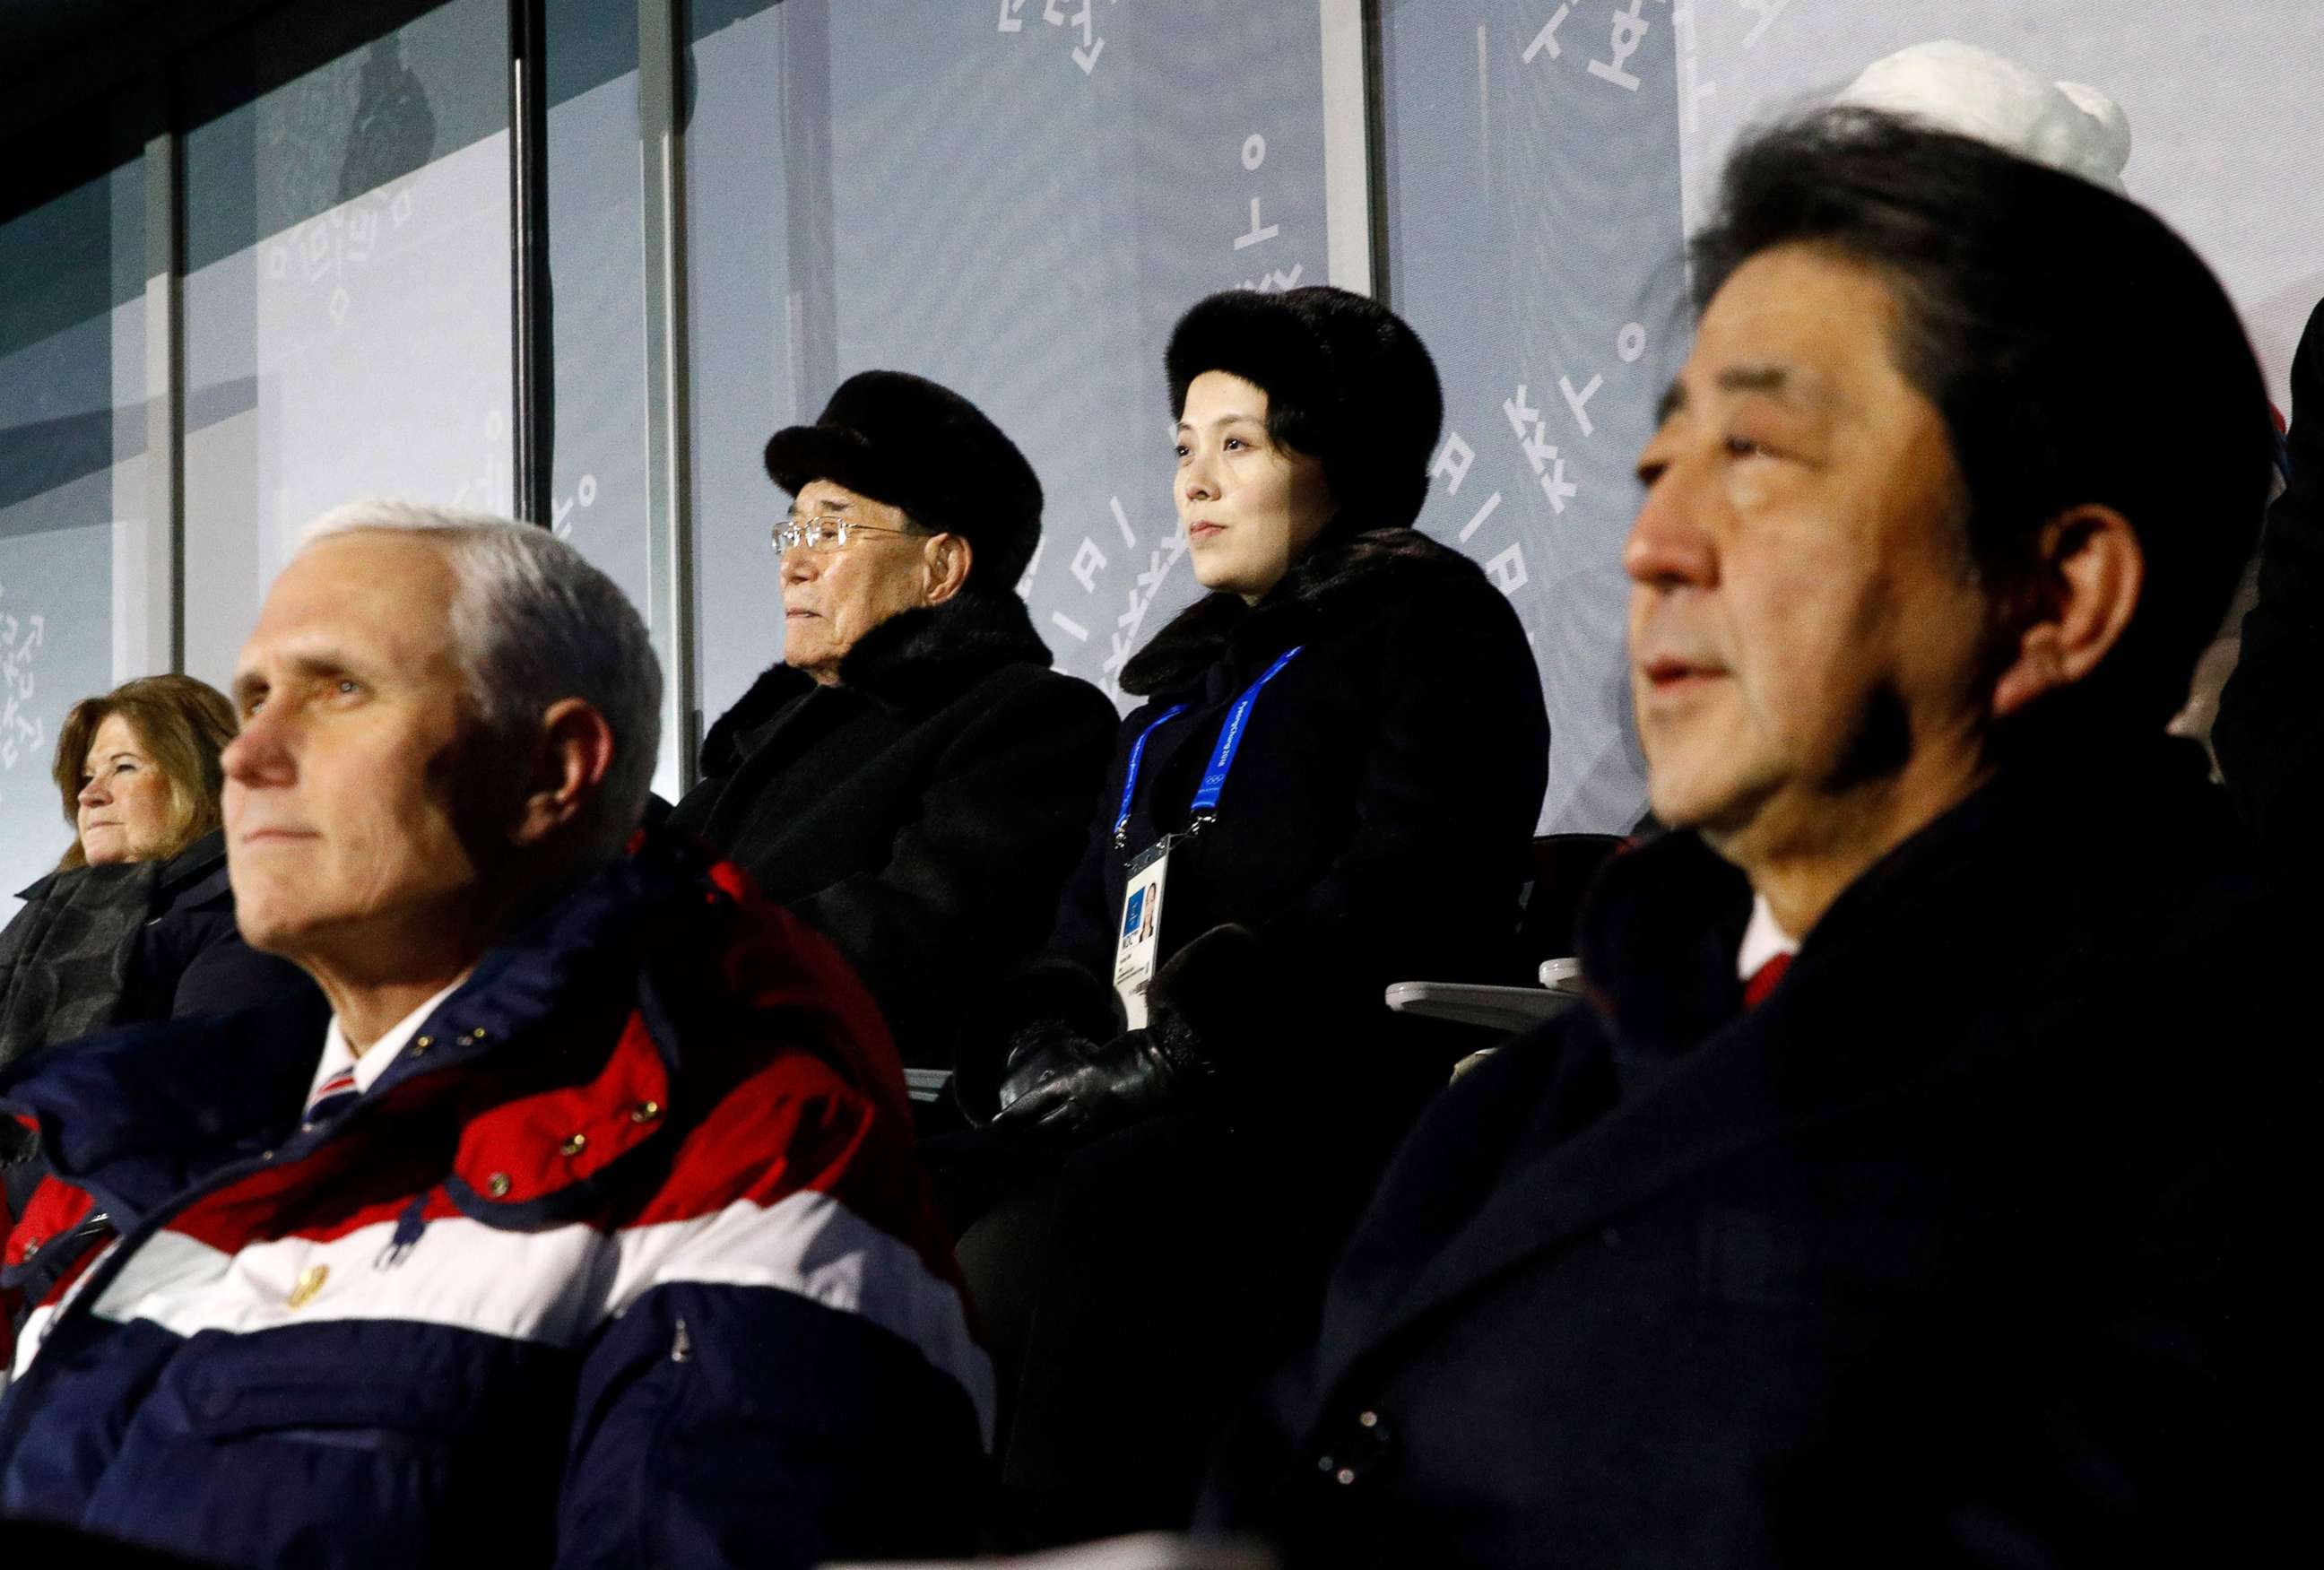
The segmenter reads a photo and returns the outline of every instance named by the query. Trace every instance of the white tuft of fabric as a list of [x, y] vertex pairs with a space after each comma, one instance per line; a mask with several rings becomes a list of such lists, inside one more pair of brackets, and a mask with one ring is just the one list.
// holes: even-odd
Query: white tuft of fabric
[[1839, 106], [1881, 110], [1975, 138], [2120, 193], [2131, 148], [2131, 132], [2126, 114], [2109, 96], [2086, 84], [2048, 81], [2015, 60], [1955, 39], [1913, 45], [1869, 64], [1833, 101]]

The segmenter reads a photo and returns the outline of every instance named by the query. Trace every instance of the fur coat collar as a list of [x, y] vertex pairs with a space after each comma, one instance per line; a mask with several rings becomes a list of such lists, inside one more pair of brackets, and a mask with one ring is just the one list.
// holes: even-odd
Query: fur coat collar
[[1186, 608], [1125, 663], [1120, 679], [1124, 690], [1141, 698], [1186, 686], [1223, 658], [1266, 650], [1269, 653], [1323, 631], [1358, 625], [1375, 620], [1407, 598], [1417, 585], [1435, 577], [1482, 576], [1475, 562], [1412, 528], [1398, 526], [1320, 539], [1292, 567], [1282, 581], [1253, 605], [1230, 591], [1211, 594]]
[[[1012, 593], [1001, 595], [964, 594], [938, 605], [907, 610], [880, 623], [861, 637], [842, 660], [839, 687], [893, 709], [913, 712], [939, 708], [1002, 666], [1026, 661], [1048, 668], [1052, 652], [1036, 632], [1023, 602]], [[778, 662], [762, 674], [741, 699], [712, 726], [702, 745], [701, 768], [709, 778], [729, 774], [752, 750], [760, 734], [781, 711], [816, 686], [807, 674]]]

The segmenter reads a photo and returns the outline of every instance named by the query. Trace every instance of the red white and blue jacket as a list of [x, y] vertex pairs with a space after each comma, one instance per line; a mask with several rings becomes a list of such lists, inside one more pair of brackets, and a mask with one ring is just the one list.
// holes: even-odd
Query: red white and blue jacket
[[964, 1548], [992, 1424], [992, 1375], [911, 1149], [908, 1104], [888, 1031], [860, 984], [827, 944], [693, 852], [651, 839], [484, 959], [349, 1113], [322, 1125], [300, 1122], [321, 1042], [254, 1014], [139, 1028], [46, 1054], [0, 1084], [0, 1108], [37, 1125], [53, 1170], [0, 1255], [20, 1331], [0, 1420], [0, 1512], [69, 1523], [226, 1565], [779, 1565]]

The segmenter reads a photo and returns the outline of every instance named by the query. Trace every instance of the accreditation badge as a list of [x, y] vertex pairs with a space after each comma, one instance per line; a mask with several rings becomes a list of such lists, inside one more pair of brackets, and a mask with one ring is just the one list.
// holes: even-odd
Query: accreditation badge
[[1144, 1029], [1148, 1022], [1147, 991], [1157, 965], [1159, 928], [1169, 855], [1175, 836], [1167, 836], [1130, 860], [1114, 967], [1114, 987], [1123, 1004], [1129, 1030]]

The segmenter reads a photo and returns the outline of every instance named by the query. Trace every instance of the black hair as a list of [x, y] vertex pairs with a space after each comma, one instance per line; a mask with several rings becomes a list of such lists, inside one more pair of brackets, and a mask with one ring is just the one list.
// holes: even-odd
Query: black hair
[[1214, 369], [1240, 376], [1268, 392], [1268, 429], [1271, 442], [1319, 459], [1334, 504], [1333, 531], [1412, 524], [1427, 496], [1429, 466], [1443, 423], [1443, 397], [1433, 359], [1412, 328], [1388, 308], [1362, 295], [1330, 286], [1307, 286], [1277, 293], [1230, 290], [1198, 301], [1176, 325], [1165, 356], [1173, 418], [1183, 414], [1188, 384], [1199, 374]]
[[2263, 375], [2226, 291], [2189, 245], [2148, 209], [2098, 186], [1976, 141], [1864, 109], [1831, 109], [1761, 132], [1735, 152], [1723, 176], [1718, 216], [1691, 249], [1698, 311], [1751, 256], [1790, 244], [1824, 247], [1879, 272], [1899, 304], [1894, 351], [1899, 371], [1942, 415], [1964, 494], [1968, 554], [1989, 596], [2006, 596], [2028, 582], [2041, 526], [2077, 505], [2110, 506], [2130, 521], [2146, 560], [2143, 597], [2121, 642], [2073, 699], [2074, 707], [2108, 726], [2161, 725], [2183, 704], [2196, 660], [2217, 630], [2256, 539], [2270, 485], [2274, 435]]

